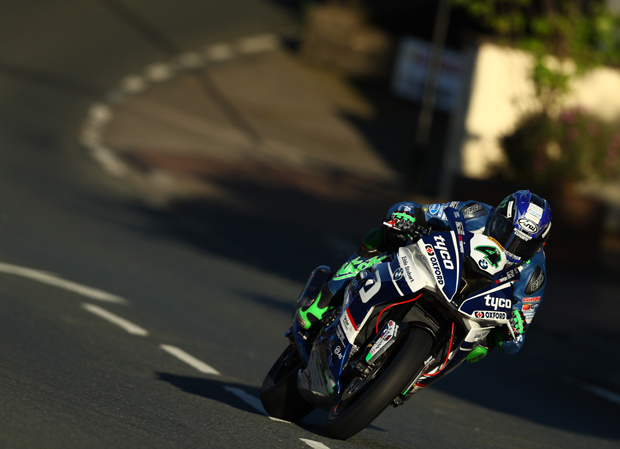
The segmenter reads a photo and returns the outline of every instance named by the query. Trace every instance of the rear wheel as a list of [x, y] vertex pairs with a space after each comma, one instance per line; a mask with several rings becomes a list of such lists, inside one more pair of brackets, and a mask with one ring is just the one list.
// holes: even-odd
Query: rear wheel
[[364, 378], [356, 377], [344, 388], [339, 399], [329, 412], [326, 425], [327, 430], [332, 437], [338, 439], [347, 439], [362, 430], [376, 418], [412, 380], [413, 375], [420, 370], [431, 349], [433, 342], [433, 337], [425, 330], [418, 328], [413, 328], [407, 335], [403, 335], [402, 340], [390, 350], [381, 366]]
[[293, 422], [300, 420], [316, 408], [309, 404], [301, 395], [297, 387], [297, 374], [303, 367], [300, 357], [294, 345], [290, 345], [279, 358], [268, 373], [261, 387], [261, 400], [265, 409], [271, 416]]

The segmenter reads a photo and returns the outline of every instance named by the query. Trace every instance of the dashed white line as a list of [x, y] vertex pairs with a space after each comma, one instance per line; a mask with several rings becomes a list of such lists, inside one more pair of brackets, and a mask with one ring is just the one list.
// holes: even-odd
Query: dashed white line
[[182, 350], [176, 347], [170, 345], [166, 345], [162, 344], [160, 346], [163, 350], [176, 357], [180, 360], [186, 363], [199, 371], [206, 374], [219, 375], [221, 374], [216, 370], [207, 364], [194, 357]]
[[129, 321], [114, 314], [98, 306], [91, 304], [87, 303], [83, 303], [82, 308], [120, 327], [129, 333], [134, 335], [143, 336], [148, 336], [148, 331], [134, 324]]
[[311, 447], [315, 449], [329, 449], [326, 445], [322, 444], [322, 443], [311, 440], [300, 438], [301, 441], [305, 443]]
[[603, 397], [608, 400], [617, 404], [620, 404], [620, 395], [599, 387], [587, 384], [583, 384], [582, 386], [585, 390]]
[[232, 45], [225, 43], [219, 44], [213, 44], [207, 47], [205, 51], [205, 55], [209, 60], [214, 61], [221, 61], [231, 59], [234, 57], [234, 51]]
[[158, 83], [169, 80], [174, 74], [174, 69], [171, 64], [163, 63], [155, 63], [146, 67], [145, 71], [145, 75], [150, 81]]
[[279, 46], [278, 38], [272, 34], [263, 34], [259, 35], [251, 36], [243, 38], [238, 41], [238, 48], [240, 53], [250, 54], [273, 50], [277, 49]]
[[280, 422], [289, 423], [288, 421], [283, 420], [269, 416], [259, 399], [251, 395], [240, 389], [233, 387], [225, 386], [224, 389], [234, 394], [241, 399], [263, 414], [267, 416], [272, 420]]
[[103, 291], [60, 278], [52, 274], [24, 267], [3, 263], [0, 262], [0, 272], [16, 275], [74, 292], [92, 299], [102, 301], [120, 304], [128, 304], [127, 300], [121, 297]]
[[120, 85], [121, 89], [124, 93], [131, 94], [136, 94], [144, 91], [148, 85], [142, 76], [136, 75], [129, 75], [122, 79]]

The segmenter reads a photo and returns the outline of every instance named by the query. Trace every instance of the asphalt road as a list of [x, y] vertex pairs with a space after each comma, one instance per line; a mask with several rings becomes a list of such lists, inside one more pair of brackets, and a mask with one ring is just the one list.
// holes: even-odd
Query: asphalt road
[[[355, 232], [324, 224], [318, 238], [315, 224], [292, 218], [284, 225], [267, 217], [246, 217], [229, 204], [189, 203], [172, 210], [149, 209], [123, 183], [109, 177], [85, 155], [77, 143], [80, 123], [92, 101], [124, 75], [140, 69], [166, 51], [155, 37], [139, 27], [138, 16], [181, 49], [294, 25], [297, 18], [280, 4], [256, 0], [213, 2], [183, 0], [171, 5], [161, 0], [115, 2], [90, 0], [29, 1], [3, 0], [0, 10], [0, 263], [0, 393], [0, 448], [46, 448], [291, 447], [368, 448], [518, 448], [603, 448], [620, 446], [619, 405], [581, 388], [582, 371], [597, 370], [597, 359], [567, 358], [571, 348], [558, 350], [557, 336], [533, 327], [528, 336], [529, 350], [512, 359], [494, 353], [482, 363], [464, 367], [400, 408], [388, 410], [367, 429], [345, 443], [327, 438], [323, 426], [325, 412], [316, 411], [298, 425], [271, 420], [254, 406], [262, 379], [286, 342], [281, 336], [290, 324], [290, 309], [307, 272], [326, 259], [332, 264], [354, 245]], [[287, 199], [273, 196], [274, 205]], [[299, 198], [312, 207], [312, 198]]]

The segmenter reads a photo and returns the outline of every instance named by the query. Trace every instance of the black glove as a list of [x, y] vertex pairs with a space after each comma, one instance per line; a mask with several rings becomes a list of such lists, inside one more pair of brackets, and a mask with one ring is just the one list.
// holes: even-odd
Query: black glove
[[409, 238], [415, 238], [428, 233], [424, 211], [420, 208], [414, 208], [414, 214], [408, 211], [397, 211], [391, 214], [387, 219], [383, 221], [383, 226], [386, 239], [386, 243], [390, 246], [397, 247], [404, 246]]
[[517, 339], [520, 335], [524, 334], [527, 328], [527, 322], [524, 313], [520, 310], [513, 310], [512, 315], [510, 319], [508, 324], [504, 325], [499, 328], [499, 333], [503, 341], [512, 341], [513, 339]]

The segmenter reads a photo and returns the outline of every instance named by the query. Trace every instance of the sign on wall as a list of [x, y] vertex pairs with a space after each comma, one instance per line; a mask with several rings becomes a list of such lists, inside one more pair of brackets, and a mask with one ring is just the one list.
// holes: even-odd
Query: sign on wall
[[[392, 90], [399, 97], [418, 102], [422, 101], [427, 69], [430, 57], [431, 49], [431, 43], [416, 38], [407, 36], [402, 38], [399, 44], [392, 80]], [[463, 58], [459, 53], [448, 49], [444, 49], [441, 61], [440, 74], [436, 86], [435, 108], [442, 111], [451, 112], [456, 106], [458, 94], [462, 86]]]

